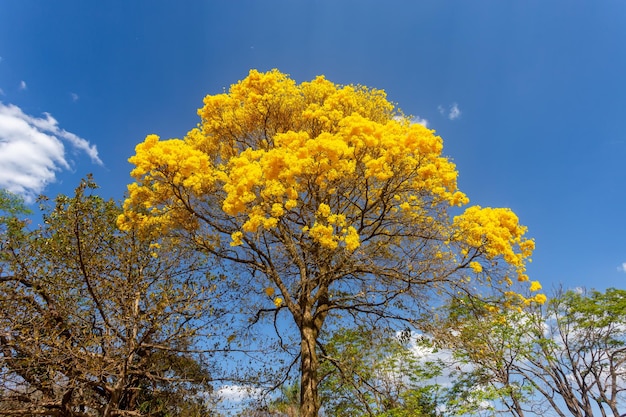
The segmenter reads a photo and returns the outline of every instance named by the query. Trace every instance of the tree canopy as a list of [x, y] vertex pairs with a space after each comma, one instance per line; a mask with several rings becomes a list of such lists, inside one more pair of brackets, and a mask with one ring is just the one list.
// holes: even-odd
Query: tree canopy
[[[319, 410], [318, 385], [319, 354], [323, 354], [324, 341], [340, 321], [367, 319], [381, 326], [392, 326], [398, 319], [410, 323], [432, 294], [479, 296], [481, 289], [504, 291], [518, 281], [528, 281], [524, 267], [535, 245], [510, 209], [472, 206], [453, 217], [469, 200], [457, 187], [457, 167], [443, 153], [443, 141], [434, 132], [404, 116], [387, 98], [383, 91], [358, 85], [336, 85], [322, 76], [299, 84], [276, 69], [265, 73], [254, 70], [223, 94], [208, 95], [198, 113], [202, 121], [183, 138], [163, 140], [152, 134], [136, 147], [132, 182], [118, 225], [124, 230], [144, 230], [162, 235], [172, 235], [222, 261], [240, 280], [246, 279], [259, 294], [268, 294], [274, 303], [259, 300], [257, 316], [288, 313], [301, 346], [295, 355], [301, 362], [301, 416], [316, 416]], [[523, 297], [518, 291], [507, 291], [508, 306], [521, 307], [544, 299]]]
[[146, 239], [134, 232], [119, 232], [115, 223], [121, 209], [118, 205], [91, 194], [96, 185], [90, 180], [84, 180], [73, 197], [59, 195], [51, 205], [43, 201], [43, 225], [31, 231], [13, 228], [3, 232], [0, 262], [0, 415], [13, 415], [74, 417], [101, 416], [207, 416], [206, 394], [210, 392], [211, 373], [198, 342], [213, 317], [209, 310], [209, 303], [215, 296], [211, 289], [213, 277], [209, 274], [203, 258], [185, 248], [160, 239]]
[[475, 411], [475, 406], [488, 399], [494, 412], [500, 407], [501, 412], [519, 417], [527, 415], [557, 415], [561, 416], [624, 415], [626, 373], [624, 369], [626, 357], [626, 291], [609, 287], [606, 291], [556, 291], [546, 304], [522, 311], [480, 312], [468, 303], [452, 303], [441, 310], [437, 320], [432, 320], [428, 329], [442, 344], [452, 350], [456, 358], [467, 365], [465, 374], [456, 377], [456, 385], [474, 388], [464, 391], [465, 411]]

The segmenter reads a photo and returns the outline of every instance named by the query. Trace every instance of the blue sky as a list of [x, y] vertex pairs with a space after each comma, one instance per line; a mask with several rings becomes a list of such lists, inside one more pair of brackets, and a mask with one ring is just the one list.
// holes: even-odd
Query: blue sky
[[445, 152], [458, 164], [461, 187], [475, 205], [512, 207], [538, 244], [530, 270], [531, 278], [549, 286], [625, 287], [626, 267], [626, 2], [622, 0], [493, 1], [405, 0], [291, 0], [81, 1], [0, 0], [0, 186], [26, 195], [70, 193], [84, 175], [92, 171], [105, 197], [121, 198], [130, 179], [128, 159], [147, 133], [179, 138], [199, 122], [196, 112], [206, 94], [218, 93], [247, 75], [249, 70], [279, 68], [301, 83], [321, 73], [336, 83], [358, 83], [386, 90], [390, 99], [406, 112], [424, 120], [444, 138]]

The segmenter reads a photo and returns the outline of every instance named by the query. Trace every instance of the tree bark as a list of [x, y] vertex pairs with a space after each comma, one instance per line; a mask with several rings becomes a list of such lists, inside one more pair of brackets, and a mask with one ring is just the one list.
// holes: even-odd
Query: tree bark
[[320, 407], [318, 393], [318, 373], [319, 361], [316, 350], [316, 343], [318, 332], [310, 315], [305, 317], [300, 330], [301, 334], [301, 392], [300, 417], [317, 417], [319, 412]]

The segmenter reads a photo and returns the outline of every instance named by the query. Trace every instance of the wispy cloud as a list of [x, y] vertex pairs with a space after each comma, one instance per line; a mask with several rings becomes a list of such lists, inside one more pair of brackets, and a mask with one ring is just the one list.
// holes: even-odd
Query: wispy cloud
[[26, 114], [16, 105], [0, 103], [0, 187], [14, 193], [22, 195], [27, 201], [31, 201], [50, 183], [55, 181], [57, 172], [62, 170], [71, 168], [71, 161], [66, 156], [65, 147], [66, 143], [76, 150], [86, 153], [94, 164], [102, 165], [96, 146], [91, 144], [86, 140], [72, 133], [60, 128], [57, 121], [48, 113], [44, 113], [43, 117], [36, 117]]
[[27, 85], [25, 81], [23, 79], [21, 82], [20, 80], [19, 89], [21, 90], [25, 90], [27, 89]]
[[[420, 124], [424, 126], [424, 127], [428, 127], [429, 121], [426, 119], [419, 116], [412, 116], [410, 122], [414, 124]], [[396, 116], [395, 115], [394, 120], [401, 122], [405, 120], [403, 116]]]
[[441, 114], [447, 117], [448, 119], [453, 120], [458, 119], [461, 115], [462, 113], [457, 103], [453, 103], [452, 105], [445, 107], [441, 105], [437, 107], [440, 113]]
[[211, 393], [210, 397], [212, 402], [216, 403], [218, 409], [225, 411], [224, 414], [229, 416], [238, 415], [249, 405], [260, 400], [263, 395], [263, 390], [257, 387], [242, 385], [223, 385]]
[[461, 116], [461, 112], [457, 103], [454, 103], [451, 107], [449, 112], [448, 117], [450, 120], [454, 120]]
[[626, 262], [622, 263], [618, 268], [617, 267], [618, 271], [625, 272], [626, 274]]
[[79, 98], [78, 94], [77, 94], [73, 92], [72, 93], [71, 91], [70, 96], [73, 102], [75, 102], [79, 100]]
[[429, 123], [429, 122], [427, 119], [419, 117], [420, 116], [416, 116], [410, 121], [413, 123], [420, 124], [424, 126], [424, 127], [428, 127]]

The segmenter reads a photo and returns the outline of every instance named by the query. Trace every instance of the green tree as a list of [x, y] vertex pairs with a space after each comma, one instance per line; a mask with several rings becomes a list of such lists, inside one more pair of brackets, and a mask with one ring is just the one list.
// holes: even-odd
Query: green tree
[[[528, 343], [529, 328], [522, 318], [529, 315], [525, 312], [494, 309], [490, 310], [470, 299], [457, 299], [448, 304], [436, 315], [437, 319], [424, 323], [424, 329], [434, 336], [437, 341], [451, 351], [458, 361], [451, 361], [452, 367], [450, 374], [453, 385], [447, 392], [446, 407], [451, 414], [456, 415], [504, 412], [519, 417], [525, 416], [523, 405], [529, 398], [528, 384], [517, 379], [514, 368], [517, 363], [524, 358], [529, 348]], [[503, 410], [493, 407], [496, 402], [503, 405]]]
[[[596, 291], [585, 292], [557, 291], [545, 306], [521, 312], [509, 311], [486, 312], [482, 309], [475, 310], [469, 303], [455, 303], [448, 305], [447, 310], [431, 327], [441, 341], [469, 366], [470, 371], [457, 381], [463, 404], [474, 406], [483, 401], [491, 401], [494, 406], [503, 404], [505, 413], [521, 417], [530, 412], [534, 414], [584, 417], [595, 415], [623, 415], [626, 396], [626, 291], [610, 288], [604, 292]], [[481, 389], [468, 390], [472, 386]]]
[[300, 401], [300, 387], [298, 383], [291, 383], [285, 382], [280, 388], [278, 396], [268, 401], [266, 399], [251, 405], [239, 413], [238, 415], [242, 417], [299, 417]]
[[243, 311], [256, 321], [287, 317], [291, 323], [274, 327], [279, 331], [277, 345], [284, 346], [292, 334], [298, 349], [284, 348], [293, 358], [288, 367], [299, 361], [302, 417], [316, 417], [320, 408], [318, 392], [320, 359], [318, 354], [331, 330], [349, 326], [364, 317], [386, 321], [391, 328], [399, 320], [408, 325], [433, 294], [477, 294], [485, 287], [496, 290], [527, 279], [524, 263], [535, 247], [510, 209], [471, 207], [452, 219], [450, 208], [467, 204], [468, 198], [457, 189], [455, 165], [442, 154], [442, 139], [398, 111], [382, 91], [354, 85], [339, 86], [321, 77], [299, 84], [277, 70], [262, 73], [253, 70], [245, 79], [232, 86], [227, 93], [207, 96], [199, 113], [202, 122], [182, 139], [161, 140], [155, 135], [149, 135], [130, 160], [135, 166], [129, 192], [119, 224], [122, 229], [148, 227], [161, 234], [172, 234], [221, 261], [247, 295], [258, 293], [256, 308]]
[[44, 201], [43, 224], [35, 230], [18, 233], [8, 230], [4, 235], [0, 270], [0, 415], [91, 416], [141, 416], [210, 415], [203, 396], [210, 391], [211, 374], [197, 341], [211, 316], [208, 311], [215, 297], [210, 288], [212, 279], [202, 258], [166, 239], [154, 240], [133, 231], [121, 232], [116, 228], [116, 219], [121, 210], [116, 204], [93, 195], [94, 183], [86, 179], [77, 189], [74, 197], [58, 196], [50, 208]]
[[326, 345], [322, 355], [320, 393], [325, 414], [329, 416], [408, 417], [436, 417], [437, 397], [442, 389], [433, 379], [441, 375], [443, 363], [431, 360], [425, 360], [412, 349], [416, 348], [415, 341], [408, 329], [398, 333], [388, 329], [382, 329], [375, 326], [363, 326], [359, 328], [343, 329], [335, 333]]
[[290, 383], [292, 384], [282, 385], [280, 392], [280, 396], [269, 404], [269, 410], [279, 416], [286, 417], [299, 417], [300, 390], [300, 386], [296, 383]]
[[8, 237], [11, 236], [20, 235], [27, 223], [27, 220], [21, 217], [32, 213], [25, 205], [24, 202], [20, 197], [0, 188], [0, 240], [1, 238], [0, 245], [6, 245]]
[[0, 191], [0, 212], [3, 213], [1, 218], [3, 224], [7, 218], [15, 217], [18, 215], [30, 214], [30, 210], [26, 207], [24, 202], [21, 197], [1, 188]]

